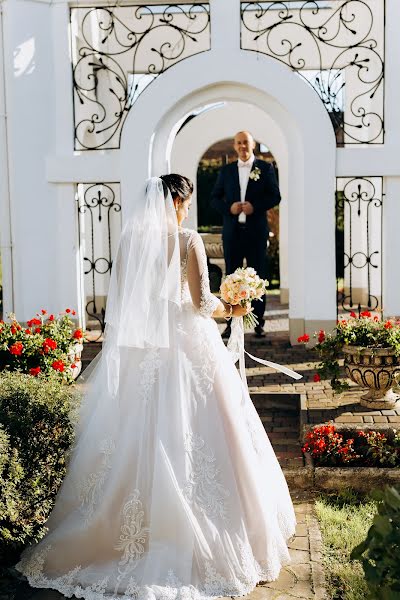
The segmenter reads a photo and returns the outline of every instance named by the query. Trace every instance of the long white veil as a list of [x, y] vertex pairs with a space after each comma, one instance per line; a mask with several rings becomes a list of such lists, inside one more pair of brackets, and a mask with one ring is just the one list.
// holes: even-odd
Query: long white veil
[[81, 410], [82, 416], [95, 409], [96, 395], [95, 390], [101, 390], [101, 397], [116, 398], [119, 388], [121, 372], [121, 359], [128, 354], [133, 358], [140, 356], [132, 352], [133, 349], [170, 348], [171, 317], [180, 306], [180, 258], [177, 217], [176, 212], [170, 192], [161, 178], [153, 177], [145, 182], [143, 194], [139, 195], [140, 201], [133, 206], [131, 213], [122, 230], [120, 241], [112, 269], [105, 316], [106, 326], [102, 351], [81, 376], [81, 380], [85, 385], [84, 405]]

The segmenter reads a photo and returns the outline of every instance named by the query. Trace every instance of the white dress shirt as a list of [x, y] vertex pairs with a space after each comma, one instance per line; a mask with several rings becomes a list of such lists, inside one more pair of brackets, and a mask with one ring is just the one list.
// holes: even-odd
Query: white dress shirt
[[[252, 156], [245, 162], [239, 159], [238, 162], [239, 179], [240, 191], [240, 200], [243, 204], [245, 201], [246, 192], [250, 174], [255, 158], [253, 153]], [[238, 223], [246, 223], [246, 216], [242, 211], [238, 217]]]

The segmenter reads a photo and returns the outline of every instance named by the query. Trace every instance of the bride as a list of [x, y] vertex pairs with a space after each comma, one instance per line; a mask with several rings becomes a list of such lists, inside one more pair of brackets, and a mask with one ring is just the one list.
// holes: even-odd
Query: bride
[[34, 587], [55, 589], [66, 596], [96, 600], [199, 599], [245, 595], [260, 581], [274, 581], [289, 558], [286, 542], [294, 533], [295, 517], [287, 486], [267, 436], [230, 355], [222, 341], [213, 317], [241, 317], [247, 311], [239, 306], [231, 307], [210, 294], [205, 250], [199, 233], [181, 227], [190, 207], [193, 184], [186, 178], [176, 174], [148, 180], [140, 202], [133, 210], [123, 230], [111, 278], [106, 317], [107, 325], [102, 354], [92, 363], [76, 430], [76, 440], [70, 456], [68, 471], [47, 524], [48, 532], [38, 544], [25, 551], [17, 567]]

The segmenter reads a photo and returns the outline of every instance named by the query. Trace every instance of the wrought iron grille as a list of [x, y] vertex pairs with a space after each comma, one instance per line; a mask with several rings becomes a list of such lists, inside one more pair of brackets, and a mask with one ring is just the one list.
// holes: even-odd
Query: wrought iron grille
[[97, 337], [88, 335], [89, 341], [97, 341], [100, 337], [104, 330], [105, 324], [104, 320], [106, 301], [113, 260], [119, 240], [121, 228], [121, 220], [120, 187], [118, 183], [81, 184], [77, 185], [77, 204], [79, 241], [83, 293], [87, 323], [85, 328], [89, 331], [98, 331]]
[[382, 309], [382, 239], [383, 177], [354, 177], [352, 178], [337, 178], [336, 197], [337, 265], [338, 287], [338, 311], [353, 312], [360, 313], [364, 310], [373, 311]]
[[210, 23], [209, 4], [192, 4], [148, 5], [131, 5], [104, 7], [71, 8], [72, 62], [73, 71], [75, 146], [77, 150], [119, 149], [121, 132], [126, 118], [131, 108], [144, 89], [156, 78], [174, 64], [188, 57], [210, 49]]
[[338, 145], [349, 144], [382, 144], [384, 140], [384, 46], [385, 24], [385, 0], [291, 0], [241, 2], [241, 48], [269, 55], [284, 63], [306, 80], [318, 94], [329, 114], [335, 130]]

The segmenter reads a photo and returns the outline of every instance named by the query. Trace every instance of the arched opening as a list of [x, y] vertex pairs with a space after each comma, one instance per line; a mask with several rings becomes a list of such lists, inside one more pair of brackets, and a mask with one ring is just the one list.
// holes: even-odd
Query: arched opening
[[[291, 342], [296, 344], [298, 336], [306, 332], [312, 335], [317, 328], [329, 329], [336, 320], [335, 239], [334, 191], [336, 150], [333, 130], [325, 110], [310, 87], [277, 62], [267, 57], [258, 57], [256, 63], [248, 53], [239, 52], [233, 61], [225, 61], [225, 55], [211, 52], [182, 62], [165, 74], [144, 92], [133, 108], [124, 128], [120, 157], [122, 193], [129, 195], [131, 203], [139, 200], [135, 193], [137, 179], [170, 171], [180, 171], [195, 180], [198, 162], [205, 151], [216, 140], [231, 136], [240, 128], [253, 129], [241, 121], [239, 128], [231, 121], [229, 133], [220, 133], [219, 121], [213, 129], [202, 128], [210, 138], [189, 136], [190, 127], [186, 126], [180, 131], [182, 124], [190, 114], [208, 105], [217, 105], [225, 102], [246, 104], [262, 113], [276, 133], [274, 143], [271, 147], [279, 165], [282, 195], [286, 198], [286, 231], [282, 224], [283, 204], [281, 208], [280, 236], [286, 236], [287, 257], [281, 256], [281, 283], [288, 293], [290, 280], [290, 300], [289, 321]], [[201, 124], [204, 117], [218, 110], [211, 110], [190, 121]], [[148, 140], [147, 150], [134, 144], [137, 139]], [[198, 227], [193, 210], [189, 226]], [[282, 279], [282, 264], [286, 264], [287, 281]], [[256, 130], [253, 135], [261, 139]]]

